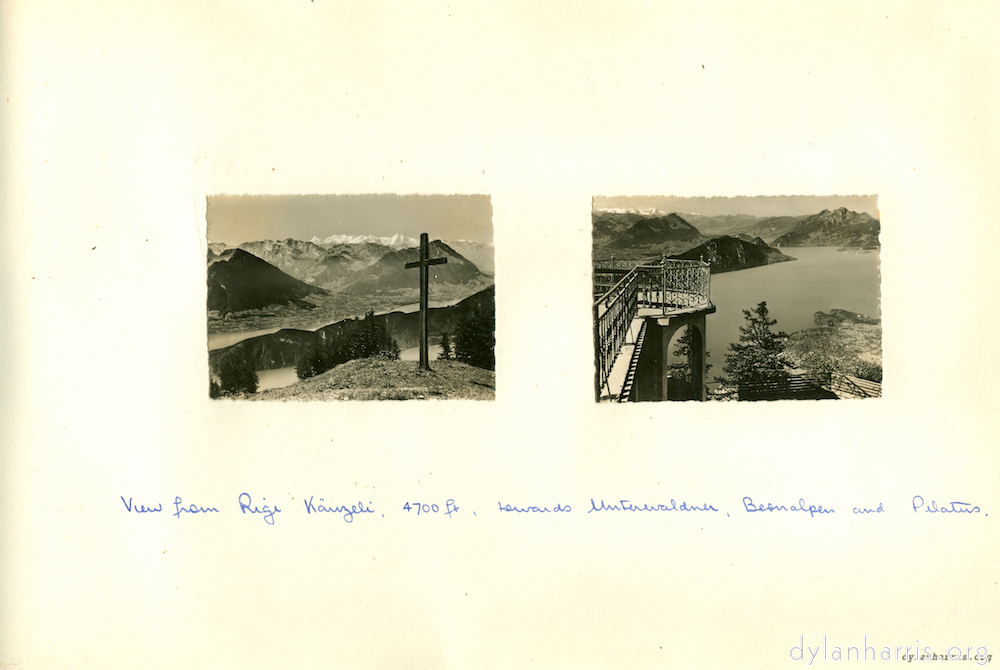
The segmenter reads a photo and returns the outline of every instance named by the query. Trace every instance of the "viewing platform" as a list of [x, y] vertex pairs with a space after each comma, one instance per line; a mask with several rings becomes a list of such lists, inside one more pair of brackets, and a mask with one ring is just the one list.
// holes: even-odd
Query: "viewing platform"
[[[596, 400], [619, 402], [649, 400], [687, 399], [704, 400], [706, 316], [716, 311], [710, 299], [710, 266], [702, 261], [679, 260], [662, 257], [651, 261], [597, 260], [594, 264], [594, 292], [596, 299], [593, 309], [596, 371], [595, 376]], [[691, 327], [688, 380], [680, 381], [667, 366], [667, 350], [674, 333], [687, 326]]]

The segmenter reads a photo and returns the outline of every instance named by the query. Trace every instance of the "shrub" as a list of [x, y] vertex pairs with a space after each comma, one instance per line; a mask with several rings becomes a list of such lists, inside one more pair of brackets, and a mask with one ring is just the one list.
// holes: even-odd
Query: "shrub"
[[882, 366], [878, 364], [872, 363], [865, 361], [861, 361], [857, 365], [854, 371], [854, 376], [867, 380], [880, 383], [882, 382]]
[[439, 360], [453, 360], [453, 353], [449, 333], [445, 330], [442, 334], [440, 346], [441, 350], [438, 356]]

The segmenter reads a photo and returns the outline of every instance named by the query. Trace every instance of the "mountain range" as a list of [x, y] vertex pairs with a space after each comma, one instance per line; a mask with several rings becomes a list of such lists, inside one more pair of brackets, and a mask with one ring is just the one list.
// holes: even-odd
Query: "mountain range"
[[857, 213], [842, 207], [833, 211], [827, 210], [800, 220], [790, 231], [778, 237], [772, 244], [777, 247], [802, 246], [827, 246], [873, 248], [879, 246], [880, 222], [866, 213]]
[[[217, 310], [220, 315], [278, 305], [312, 308], [317, 300], [305, 301], [306, 296], [328, 296], [334, 293], [344, 296], [372, 296], [371, 304], [391, 306], [413, 302], [418, 298], [419, 271], [405, 268], [406, 263], [418, 260], [419, 250], [415, 248], [396, 249], [374, 242], [337, 243], [326, 246], [306, 241], [287, 239], [247, 242], [234, 249], [218, 244], [209, 244], [208, 261], [209, 311]], [[469, 295], [492, 283], [491, 277], [483, 274], [476, 265], [442, 241], [436, 240], [429, 244], [430, 258], [447, 258], [447, 263], [430, 266], [430, 272], [437, 296], [455, 300]]]
[[713, 274], [761, 266], [795, 259], [782, 253], [766, 244], [763, 239], [741, 235], [737, 237], [721, 236], [673, 257], [686, 260], [701, 260], [710, 264], [710, 272]]
[[312, 304], [303, 299], [309, 295], [329, 293], [324, 289], [310, 285], [292, 277], [265, 261], [241, 249], [231, 249], [209, 259], [207, 303], [210, 311], [216, 310], [223, 314], [245, 310], [257, 309], [272, 305], [290, 304], [311, 309]]
[[410, 246], [415, 246], [419, 244], [418, 239], [407, 237], [402, 234], [397, 234], [392, 236], [382, 237], [371, 235], [359, 235], [337, 234], [321, 240], [320, 238], [315, 236], [309, 242], [319, 245], [374, 243], [398, 249]]
[[695, 214], [689, 214], [685, 217], [700, 230], [703, 235], [710, 237], [725, 235], [736, 236], [741, 234], [772, 241], [795, 227], [805, 216], [788, 216], [760, 217], [744, 214], [707, 216]]
[[841, 208], [833, 211], [827, 210], [811, 215], [761, 217], [744, 214], [718, 215], [683, 214], [614, 209], [594, 210], [592, 216], [595, 258], [613, 255], [622, 258], [647, 256], [656, 252], [669, 254], [681, 252], [721, 236], [759, 238], [776, 246], [825, 246], [878, 248], [879, 221], [866, 213], [858, 213]]
[[703, 237], [697, 229], [676, 213], [648, 215], [632, 211], [623, 212], [603, 210], [594, 212], [592, 217], [594, 245], [611, 249], [631, 250], [640, 247], [671, 245], [691, 245]]
[[878, 248], [879, 221], [866, 213], [858, 213], [842, 208], [833, 211], [825, 210], [814, 215], [761, 217], [744, 214], [707, 216], [696, 214], [663, 213], [655, 210], [605, 209], [592, 211], [594, 259], [614, 257], [624, 260], [636, 260], [658, 255], [666, 255], [681, 259], [702, 259], [712, 264], [712, 273], [732, 271], [794, 259], [769, 246], [765, 240], [772, 240], [773, 247], [816, 246], [830, 246], [860, 248]]
[[466, 240], [449, 240], [444, 242], [449, 246], [457, 253], [475, 264], [483, 274], [491, 276], [495, 275], [494, 252], [494, 245], [490, 243], [475, 242]]
[[[419, 248], [407, 248], [387, 253], [358, 273], [359, 277], [341, 291], [348, 293], [364, 295], [399, 289], [419, 289], [419, 271], [415, 269], [406, 269], [405, 264], [420, 260], [420, 252]], [[461, 284], [477, 280], [483, 276], [475, 264], [466, 259], [449, 246], [438, 239], [429, 243], [428, 254], [430, 258], [447, 258], [447, 263], [434, 265], [429, 268], [430, 278], [435, 284]]]
[[[386, 254], [393, 251], [393, 247], [373, 242], [368, 242], [322, 245], [309, 241], [302, 241], [289, 238], [284, 240], [264, 240], [241, 243], [237, 248], [247, 252], [265, 261], [289, 275], [306, 283], [336, 290], [349, 281], [352, 275], [363, 270]], [[210, 262], [213, 254], [222, 253], [229, 249], [225, 244], [209, 244]]]
[[[388, 254], [401, 252], [410, 247], [401, 247], [395, 244], [401, 240], [417, 242], [399, 235], [388, 238], [375, 238], [371, 236], [353, 236], [349, 242], [336, 241], [346, 236], [332, 236], [323, 242], [288, 239], [244, 242], [237, 247], [267, 262], [300, 281], [334, 291], [342, 290], [351, 283], [363, 277], [366, 271]], [[493, 274], [493, 245], [463, 241], [447, 243], [436, 241], [432, 245], [432, 258], [435, 253], [459, 260], [449, 262], [462, 264], [471, 262], [478, 273]], [[209, 243], [209, 261], [231, 248], [223, 243]], [[392, 245], [379, 242], [372, 239], [392, 241]], [[489, 268], [484, 271], [480, 263], [486, 264]], [[444, 247], [434, 247], [435, 243]]]

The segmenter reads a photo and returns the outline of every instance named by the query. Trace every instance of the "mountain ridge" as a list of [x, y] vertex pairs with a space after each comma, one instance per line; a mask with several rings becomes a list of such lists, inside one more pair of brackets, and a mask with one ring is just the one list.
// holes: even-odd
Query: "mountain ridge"
[[605, 210], [592, 212], [593, 245], [595, 256], [604, 255], [614, 255], [620, 257], [633, 256], [637, 254], [646, 255], [654, 251], [663, 252], [679, 252], [707, 238], [694, 226], [677, 213], [647, 215], [632, 211], [622, 212]]
[[833, 246], [853, 248], [874, 248], [879, 246], [880, 221], [865, 213], [858, 213], [842, 207], [832, 211], [825, 209], [817, 214], [805, 218], [799, 222], [788, 232], [775, 239], [772, 244], [777, 247], [812, 246]]
[[[421, 251], [417, 248], [406, 248], [387, 253], [362, 271], [361, 276], [343, 289], [344, 292], [356, 295], [403, 289], [419, 289], [419, 270], [405, 268], [406, 264], [419, 260]], [[473, 281], [483, 276], [477, 266], [440, 240], [434, 240], [428, 244], [428, 254], [430, 258], [446, 258], [448, 263], [431, 266], [429, 270], [432, 282], [439, 284], [461, 284]]]
[[[339, 291], [364, 278], [364, 274], [380, 271], [375, 266], [389, 254], [404, 252], [403, 256], [410, 256], [409, 248], [415, 260], [417, 254], [415, 246], [395, 248], [378, 242], [368, 241], [333, 242], [325, 244], [288, 238], [281, 240], [261, 240], [244, 242], [234, 247], [219, 243], [209, 243], [208, 248], [208, 265], [217, 261], [220, 255], [235, 248], [244, 250], [262, 259], [298, 280], [333, 291]], [[450, 257], [453, 268], [471, 263], [476, 269], [475, 277], [485, 283], [489, 276], [480, 269], [479, 264], [464, 255], [447, 242], [435, 240], [444, 247], [435, 247], [437, 254]], [[493, 272], [493, 244], [459, 241], [454, 244], [488, 264], [489, 274]], [[442, 273], [453, 280], [456, 271]], [[408, 286], [411, 282], [404, 280], [398, 284]], [[467, 273], [467, 280], [473, 279], [473, 273]], [[351, 236], [357, 239], [375, 236]]]
[[769, 246], [761, 238], [750, 238], [744, 239], [728, 236], [720, 236], [671, 258], [686, 260], [701, 260], [710, 264], [712, 274], [741, 270], [795, 259]]
[[209, 263], [207, 281], [207, 305], [209, 311], [216, 311], [224, 315], [229, 313], [278, 305], [290, 304], [309, 309], [315, 306], [304, 300], [305, 296], [329, 293], [324, 289], [309, 285], [283, 272], [266, 261], [242, 249], [232, 249], [218, 255]]

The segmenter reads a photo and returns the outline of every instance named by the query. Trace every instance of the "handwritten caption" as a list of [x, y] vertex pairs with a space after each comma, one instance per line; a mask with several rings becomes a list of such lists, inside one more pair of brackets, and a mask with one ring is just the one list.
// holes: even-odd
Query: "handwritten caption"
[[[327, 502], [326, 498], [310, 495], [297, 501], [291, 495], [284, 508], [262, 496], [258, 501], [249, 492], [241, 492], [230, 505], [190, 501], [178, 496], [170, 503], [138, 501], [132, 497], [119, 496], [125, 512], [140, 515], [163, 514], [178, 519], [201, 516], [235, 513], [248, 518], [259, 518], [266, 525], [273, 526], [285, 511], [304, 512], [306, 516], [333, 516], [350, 525], [359, 519], [397, 513], [413, 518], [435, 517], [453, 519], [463, 510], [453, 498], [438, 501], [406, 500], [379, 512], [373, 502]], [[722, 513], [731, 518], [730, 512], [713, 503], [670, 500], [659, 502], [635, 502], [629, 499], [610, 500], [590, 498], [586, 504], [575, 506], [563, 501], [545, 504], [531, 504], [499, 500], [495, 508], [486, 504], [481, 509], [507, 516], [561, 515], [581, 513], [603, 516], [666, 513]], [[756, 500], [750, 495], [742, 497], [739, 507], [733, 507], [733, 514], [801, 516], [813, 519], [838, 515], [837, 509], [830, 505], [801, 498], [787, 501]], [[898, 505], [892, 509], [900, 513], [988, 515], [978, 505], [968, 502], [927, 500], [921, 495], [914, 495], [907, 505]], [[877, 515], [889, 513], [889, 506], [880, 501], [875, 503], [844, 507], [844, 515]], [[476, 509], [469, 508], [462, 516], [479, 518]]]

